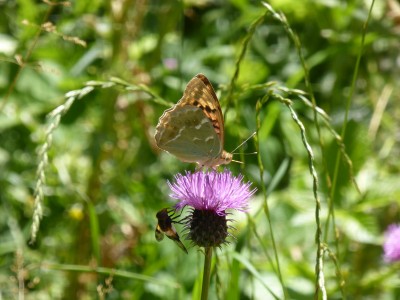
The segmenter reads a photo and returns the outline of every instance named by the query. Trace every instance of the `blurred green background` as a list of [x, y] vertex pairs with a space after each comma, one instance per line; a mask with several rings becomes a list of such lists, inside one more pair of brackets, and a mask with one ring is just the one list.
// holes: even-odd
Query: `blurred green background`
[[[157, 210], [173, 205], [167, 183], [175, 174], [196, 168], [156, 149], [153, 134], [162, 111], [179, 100], [187, 82], [198, 73], [204, 73], [214, 85], [225, 113], [225, 150], [231, 151], [257, 129], [259, 138], [250, 140], [240, 151], [247, 154], [258, 150], [259, 155], [235, 155], [244, 165], [232, 163], [228, 166], [234, 174], [242, 173], [259, 190], [251, 200], [249, 214], [234, 213], [231, 243], [216, 252], [209, 299], [296, 299], [311, 299], [315, 291], [316, 230], [319, 222], [325, 247], [323, 272], [328, 299], [400, 299], [399, 264], [384, 262], [382, 251], [383, 233], [389, 224], [399, 222], [400, 186], [399, 172], [400, 108], [399, 104], [400, 46], [400, 3], [395, 0], [377, 1], [373, 7], [363, 43], [363, 31], [371, 1], [300, 1], [274, 0], [269, 2], [275, 11], [284, 13], [288, 22], [276, 20], [260, 1], [241, 0], [221, 1], [174, 1], [130, 0], [57, 2], [23, 0], [0, 2], [0, 299], [198, 299], [204, 255], [183, 239], [189, 250], [188, 256], [168, 239], [158, 243], [154, 237]], [[292, 99], [294, 110], [303, 124], [315, 157], [315, 167], [319, 176], [320, 220], [315, 219], [316, 205], [306, 151], [297, 125], [279, 97]], [[35, 190], [43, 194], [42, 217], [35, 242], [30, 243], [36, 197]], [[331, 118], [326, 123], [320, 115], [316, 124], [313, 109], [300, 98], [312, 99]], [[347, 131], [343, 141], [352, 165], [340, 154], [338, 144], [332, 132], [342, 133], [344, 125]], [[289, 25], [301, 43], [300, 48], [288, 34]], [[303, 71], [300, 49], [309, 73]], [[281, 284], [275, 258], [279, 259]], [[352, 173], [360, 191], [352, 184]], [[275, 242], [273, 247], [270, 224]]]

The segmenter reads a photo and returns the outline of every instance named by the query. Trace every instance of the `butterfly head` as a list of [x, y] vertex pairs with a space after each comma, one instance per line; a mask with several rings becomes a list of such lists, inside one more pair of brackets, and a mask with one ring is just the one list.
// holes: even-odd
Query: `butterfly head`
[[232, 160], [233, 154], [228, 152], [224, 150], [221, 154], [220, 161], [221, 161], [220, 164], [229, 164]]
[[220, 165], [229, 164], [232, 160], [232, 158], [233, 154], [223, 150], [220, 156], [215, 158], [209, 159], [200, 163], [198, 163], [200, 167], [213, 168], [215, 168], [214, 169]]

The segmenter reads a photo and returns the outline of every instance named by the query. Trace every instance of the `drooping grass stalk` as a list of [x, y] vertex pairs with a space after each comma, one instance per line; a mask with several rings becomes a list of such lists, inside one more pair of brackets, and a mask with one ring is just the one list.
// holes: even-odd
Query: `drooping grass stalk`
[[[290, 97], [294, 97], [299, 99], [306, 105], [312, 109], [312, 103], [305, 97], [306, 93], [300, 90], [292, 89], [285, 87], [280, 86], [273, 82], [266, 82], [268, 83], [248, 86], [242, 91], [255, 90], [267, 90], [269, 95], [272, 99], [276, 98], [277, 99], [285, 104], [289, 103], [282, 97], [282, 93], [286, 98]], [[316, 106], [315, 110], [324, 124], [335, 139], [337, 144], [344, 159], [349, 167], [349, 174], [351, 178], [354, 178], [353, 174], [353, 170], [352, 163], [346, 151], [343, 141], [340, 136], [335, 130], [332, 126], [330, 122], [330, 117], [320, 108]], [[323, 252], [327, 249], [325, 245], [321, 243], [321, 247], [318, 252], [318, 260], [320, 263], [320, 268], [322, 268], [323, 261], [321, 260]], [[318, 215], [316, 212], [316, 216], [318, 220], [317, 224], [319, 224], [321, 231], [321, 226], [319, 214], [320, 210], [320, 207], [317, 209], [319, 210]], [[340, 266], [337, 264], [335, 264], [337, 268], [337, 273], [340, 274]], [[339, 285], [341, 285], [342, 280], [339, 278], [343, 277], [341, 275], [337, 277], [339, 281]], [[354, 186], [358, 189], [356, 182], [354, 180]], [[266, 102], [268, 100], [267, 98], [262, 101]], [[322, 269], [321, 269], [320, 273], [323, 274]], [[320, 201], [318, 200], [319, 206], [320, 206]]]
[[43, 213], [42, 205], [44, 197], [44, 188], [46, 179], [45, 172], [48, 162], [48, 152], [51, 148], [53, 136], [55, 129], [58, 128], [61, 118], [70, 108], [75, 101], [76, 100], [81, 98], [93, 91], [95, 87], [87, 86], [81, 89], [69, 92], [65, 95], [66, 99], [65, 103], [57, 107], [49, 114], [50, 122], [47, 128], [45, 136], [45, 141], [39, 151], [39, 161], [36, 174], [37, 174], [36, 186], [34, 193], [34, 203], [33, 220], [31, 228], [31, 239], [30, 243], [34, 243], [36, 239]]
[[[349, 178], [351, 178], [353, 185], [358, 192], [361, 192], [355, 179], [354, 172], [353, 164], [349, 156], [346, 151], [346, 148], [342, 139], [333, 127], [331, 123], [331, 119], [324, 110], [317, 106], [314, 108], [312, 102], [305, 96], [307, 95], [304, 91], [297, 89], [293, 89], [283, 86], [278, 85], [277, 82], [270, 81], [262, 84], [256, 84], [242, 87], [240, 90], [241, 94], [247, 92], [251, 90], [271, 90], [275, 93], [280, 91], [284, 93], [287, 97], [294, 101], [291, 97], [295, 97], [302, 101], [307, 107], [314, 109], [322, 121], [335, 140], [342, 155], [344, 160], [348, 166]], [[327, 178], [328, 180], [331, 178]], [[330, 186], [331, 184], [327, 185]]]
[[[6, 94], [3, 99], [3, 100], [0, 105], [0, 111], [2, 111], [6, 104], [7, 104], [8, 100], [14, 89], [19, 78], [19, 77], [26, 65], [26, 62], [28, 62], [33, 51], [36, 46], [37, 43], [42, 32], [43, 31], [41, 26], [40, 26], [37, 31], [33, 39], [33, 41], [27, 51], [27, 52], [24, 57], [19, 60], [17, 60], [19, 67], [16, 73], [15, 74], [14, 78], [8, 88]], [[47, 10], [43, 18], [42, 23], [45, 23], [48, 19], [52, 11], [53, 7], [54, 6], [50, 5]]]
[[308, 154], [309, 158], [309, 169], [312, 176], [313, 182], [313, 190], [314, 198], [316, 203], [315, 216], [317, 228], [315, 237], [317, 246], [316, 267], [316, 291], [314, 297], [315, 299], [319, 299], [319, 290], [321, 291], [323, 300], [327, 300], [327, 295], [325, 286], [325, 282], [323, 270], [323, 257], [324, 249], [322, 243], [322, 227], [320, 218], [321, 204], [318, 194], [318, 176], [314, 164], [314, 157], [312, 149], [307, 140], [305, 128], [292, 107], [290, 99], [282, 99], [290, 111], [293, 119], [300, 129], [302, 141], [305, 148]]
[[345, 279], [343, 277], [341, 270], [340, 265], [337, 258], [333, 252], [327, 247], [324, 247], [324, 252], [326, 252], [329, 256], [335, 267], [335, 269], [336, 275], [339, 280], [339, 287], [341, 291], [341, 293], [344, 299], [346, 298], [345, 296], [346, 294], [344, 288]]
[[[302, 50], [302, 46], [300, 40], [296, 34], [295, 34], [285, 16], [283, 13], [278, 13], [267, 3], [263, 2], [263, 4], [274, 19], [278, 21], [282, 25], [288, 36], [292, 41], [294, 45], [301, 64], [303, 69], [304, 75], [304, 80], [307, 90], [310, 95], [313, 111], [314, 122], [317, 132], [319, 144], [321, 151], [322, 160], [324, 165], [325, 170], [327, 170], [327, 162], [325, 158], [323, 149], [324, 147], [322, 139], [321, 132], [318, 119], [318, 114], [316, 110], [317, 107], [315, 98], [310, 80], [309, 72]], [[326, 172], [328, 184], [330, 181], [329, 174], [330, 173]]]
[[[264, 202], [263, 208], [267, 219], [273, 250], [277, 273], [280, 283], [282, 287], [284, 298], [288, 300], [288, 294], [284, 282], [280, 267], [278, 253], [274, 236], [273, 231], [271, 220], [269, 207], [267, 199], [267, 194], [266, 189], [264, 184], [261, 184], [262, 194], [263, 194]], [[266, 95], [262, 100], [257, 102], [256, 109], [256, 132], [257, 132], [255, 140], [255, 146], [257, 154], [259, 170], [260, 172], [260, 182], [263, 183], [264, 181], [264, 168], [263, 163], [261, 157], [259, 141], [259, 131], [261, 127], [261, 123], [260, 114], [262, 110], [263, 104], [267, 102], [269, 98], [269, 95]]]
[[[318, 194], [318, 176], [315, 168], [314, 161], [314, 155], [312, 149], [307, 140], [305, 128], [292, 107], [292, 101], [289, 99], [283, 97], [279, 94], [274, 93], [270, 93], [264, 97], [265, 101], [271, 98], [276, 99], [287, 106], [291, 114], [292, 118], [298, 126], [300, 130], [301, 138], [304, 146], [308, 154], [309, 160], [309, 168], [313, 181], [313, 191], [314, 197], [316, 204], [315, 217], [317, 226], [315, 239], [316, 239], [317, 248], [316, 267], [315, 265], [316, 273], [316, 291], [314, 297], [318, 300], [318, 296], [320, 290], [322, 294], [322, 299], [327, 299], [327, 295], [325, 286], [325, 282], [323, 270], [323, 259], [324, 247], [321, 240], [322, 236], [322, 227], [320, 217], [321, 205], [320, 200]], [[257, 111], [260, 109], [262, 108], [258, 108]]]
[[[274, 18], [280, 22], [294, 43], [298, 52], [298, 55], [302, 64], [305, 75], [306, 85], [311, 96], [312, 104], [314, 115], [314, 122], [317, 130], [324, 166], [327, 171], [327, 163], [323, 153], [323, 144], [319, 126], [317, 108], [311, 85], [309, 79], [309, 74], [301, 48], [300, 42], [298, 38], [290, 27], [285, 17], [276, 13], [267, 3], [263, 3], [267, 9], [266, 13], [257, 19], [251, 26], [249, 32], [244, 41], [239, 57], [237, 61], [234, 75], [229, 86], [227, 101], [227, 110], [231, 104], [234, 86], [238, 76], [240, 68], [240, 63], [244, 57], [248, 44], [258, 25], [261, 24], [267, 14], [271, 14]], [[318, 290], [322, 290], [323, 298], [326, 299], [326, 292], [324, 284], [323, 269], [322, 231], [320, 220], [320, 201], [317, 194], [318, 188], [318, 180], [314, 165], [314, 160], [311, 148], [305, 139], [305, 134], [304, 127], [295, 114], [290, 105], [292, 116], [302, 131], [303, 141], [309, 154], [310, 164], [310, 171], [313, 177], [313, 185], [314, 195], [316, 202], [316, 221], [317, 225], [316, 238], [317, 249], [316, 253], [316, 290], [315, 297], [318, 298]], [[274, 250], [276, 263], [277, 263], [278, 276], [281, 282], [285, 295], [287, 295], [284, 286], [282, 276], [280, 270], [278, 257], [272, 231], [272, 226], [270, 221], [268, 205], [266, 199], [266, 193], [264, 185], [263, 188], [264, 200], [265, 202], [264, 207], [268, 220], [271, 232], [271, 238]], [[259, 101], [257, 104], [257, 144], [259, 140], [258, 129], [260, 128], [259, 115], [262, 105]], [[263, 168], [260, 156], [258, 143], [256, 149], [258, 153], [258, 157], [261, 181], [263, 177]], [[330, 181], [329, 175], [326, 171], [328, 184]]]
[[[252, 23], [246, 36], [242, 44], [240, 53], [238, 58], [235, 64], [235, 70], [234, 74], [231, 79], [228, 90], [226, 107], [224, 115], [226, 114], [232, 103], [233, 99], [233, 93], [235, 89], [236, 82], [239, 75], [240, 69], [240, 65], [244, 57], [249, 43], [254, 34], [256, 29], [264, 20], [266, 16], [270, 14], [270, 11], [266, 10], [263, 14]], [[282, 286], [283, 293], [287, 299], [288, 295], [284, 284], [282, 275], [280, 270], [279, 261], [275, 240], [273, 234], [272, 227], [268, 205], [267, 200], [267, 196], [266, 191], [264, 186], [262, 185], [263, 192], [264, 198], [264, 208], [268, 221], [272, 243], [274, 251], [275, 262], [279, 280]], [[262, 183], [263, 181], [263, 166], [259, 149], [259, 142], [258, 131], [260, 127], [260, 120], [259, 115], [262, 105], [257, 104], [256, 122], [257, 122], [256, 148], [258, 155], [258, 161], [260, 172], [260, 177]]]
[[257, 28], [263, 21], [266, 15], [270, 14], [267, 10], [266, 12], [253, 22], [250, 27], [248, 33], [244, 39], [239, 56], [235, 64], [235, 70], [234, 74], [231, 79], [228, 90], [226, 108], [225, 107], [224, 117], [226, 117], [226, 114], [232, 103], [233, 99], [233, 94], [238, 76], [239, 76], [240, 66], [241, 63], [244, 57], [249, 43], [255, 32]]
[[[309, 164], [310, 172], [313, 178], [313, 189], [316, 205], [315, 216], [317, 225], [316, 234], [316, 242], [317, 246], [316, 257], [316, 287], [315, 298], [318, 299], [319, 291], [321, 291], [323, 299], [327, 299], [324, 279], [323, 266], [322, 230], [320, 218], [321, 205], [318, 194], [318, 180], [317, 173], [314, 166], [314, 158], [312, 150], [306, 139], [305, 130], [303, 125], [292, 108], [289, 100], [289, 102], [285, 104], [289, 107], [292, 117], [300, 129], [304, 146], [305, 146], [309, 156]], [[283, 26], [287, 33], [294, 43], [304, 70], [306, 85], [311, 95], [314, 115], [314, 122], [317, 129], [321, 151], [323, 155], [323, 144], [318, 121], [318, 113], [316, 109], [316, 103], [309, 79], [309, 73], [301, 49], [301, 45], [299, 39], [294, 33], [283, 14], [278, 14], [273, 10], [271, 6], [266, 3], [262, 4], [267, 8], [267, 12], [272, 15], [272, 17], [280, 22]], [[257, 104], [257, 128], [260, 128], [259, 117], [259, 113], [263, 104], [259, 102]], [[259, 154], [259, 162], [260, 172], [262, 175], [261, 166], [261, 159]], [[325, 158], [323, 157], [323, 161], [326, 169], [327, 164]], [[265, 195], [265, 188], [262, 189]], [[265, 212], [269, 214], [268, 210]], [[278, 272], [279, 270], [279, 264], [278, 266]]]
[[[306, 139], [304, 126], [298, 118], [288, 101], [287, 105], [291, 112], [292, 117], [299, 127], [301, 131], [302, 139], [309, 155], [309, 165], [313, 180], [313, 186], [314, 196], [316, 203], [316, 208], [315, 215], [317, 227], [316, 232], [316, 242], [317, 246], [316, 257], [316, 289], [314, 297], [315, 299], [319, 299], [319, 290], [321, 291], [323, 299], [326, 299], [326, 293], [323, 270], [323, 262], [322, 229], [320, 217], [321, 204], [318, 195], [318, 179], [314, 164], [314, 159], [311, 147], [309, 145]], [[317, 132], [320, 150], [321, 150], [322, 162], [325, 169], [326, 178], [328, 186], [329, 187], [332, 181], [329, 175], [326, 158], [323, 151], [324, 147], [318, 117], [316, 102], [311, 84], [309, 78], [309, 71], [302, 52], [302, 48], [300, 40], [293, 31], [284, 15], [276, 13], [270, 5], [264, 2], [263, 4], [275, 19], [280, 22], [294, 44], [303, 69], [305, 83], [308, 93], [310, 94], [314, 117], [314, 122]], [[334, 217], [334, 210], [331, 211], [333, 218], [332, 226], [336, 228]], [[336, 238], [336, 251], [339, 252], [338, 242]], [[331, 203], [333, 198], [330, 198]]]
[[[359, 50], [352, 78], [352, 81], [349, 96], [347, 99], [346, 104], [345, 114], [344, 118], [343, 125], [340, 137], [344, 142], [346, 133], [349, 112], [351, 105], [355, 88], [361, 57], [363, 53], [364, 49], [365, 38], [366, 32], [371, 15], [375, 0], [372, 0], [370, 8], [368, 14], [367, 19], [363, 25], [361, 40], [361, 44]], [[332, 183], [330, 193], [328, 200], [328, 213], [325, 228], [324, 240], [326, 241], [329, 235], [329, 229], [330, 219], [332, 216], [332, 223], [335, 224], [334, 219], [334, 201], [336, 189], [337, 182], [341, 160], [340, 150], [336, 153], [335, 165], [333, 175]], [[340, 262], [340, 257], [338, 241], [336, 238], [336, 242], [337, 256]], [[338, 284], [341, 286], [341, 290], [343, 298], [345, 298], [345, 292], [342, 284]]]
[[22, 23], [24, 25], [33, 25], [37, 30], [27, 50], [25, 55], [22, 58], [22, 55], [15, 55], [15, 60], [5, 60], [12, 63], [16, 63], [19, 66], [10, 85], [8, 86], [7, 91], [0, 104], [0, 111], [2, 111], [7, 103], [24, 69], [29, 65], [29, 61], [32, 54], [38, 42], [42, 32], [48, 32], [55, 33], [66, 41], [70, 41], [76, 44], [86, 47], [86, 43], [78, 38], [74, 37], [71, 37], [58, 33], [54, 24], [48, 21], [54, 7], [59, 6], [67, 6], [69, 5], [68, 1], [55, 2], [49, 1], [43, 1], [48, 7], [41, 21], [40, 25], [30, 23], [28, 20], [23, 20]]
[[[361, 42], [352, 78], [352, 81], [349, 95], [347, 99], [346, 104], [345, 116], [343, 121], [343, 125], [341, 133], [341, 139], [344, 140], [345, 138], [348, 120], [349, 111], [350, 109], [353, 97], [360, 64], [361, 58], [364, 51], [366, 33], [370, 19], [375, 0], [372, 0], [366, 21], [363, 25], [362, 29]], [[339, 168], [341, 160], [340, 152], [336, 154], [335, 165], [333, 176], [331, 192], [328, 205], [329, 209], [326, 225], [325, 232], [324, 240], [326, 240], [328, 236], [330, 216], [333, 215], [333, 204], [334, 206], [333, 200], [335, 196], [336, 188], [337, 181], [339, 173]]]
[[169, 104], [148, 87], [143, 85], [132, 85], [118, 78], [111, 78], [111, 81], [93, 81], [87, 82], [85, 86], [81, 89], [71, 91], [65, 94], [65, 102], [57, 107], [49, 113], [48, 117], [50, 121], [47, 127], [45, 135], [45, 140], [40, 148], [38, 156], [38, 165], [36, 173], [37, 178], [34, 193], [34, 207], [32, 219], [31, 234], [31, 238], [30, 243], [34, 243], [36, 239], [43, 213], [44, 188], [46, 183], [46, 176], [45, 172], [48, 164], [48, 153], [52, 144], [53, 135], [60, 123], [62, 116], [66, 114], [75, 101], [80, 99], [87, 95], [96, 89], [115, 88], [118, 86], [122, 87], [126, 91], [140, 91], [150, 95], [153, 101], [165, 105]]
[[[225, 119], [228, 110], [232, 104], [234, 97], [234, 92], [236, 84], [237, 79], [239, 75], [240, 69], [240, 65], [245, 56], [249, 43], [255, 32], [258, 26], [264, 21], [265, 17], [269, 12], [266, 11], [250, 25], [248, 32], [244, 39], [240, 48], [240, 53], [236, 61], [235, 66], [235, 70], [228, 87], [226, 106], [224, 113], [224, 117]], [[240, 152], [240, 161], [244, 161], [244, 156], [242, 152]], [[242, 171], [244, 171], [245, 165], [241, 164]], [[237, 110], [237, 114], [240, 114], [240, 110]], [[236, 119], [240, 119], [239, 115]]]
[[[313, 189], [316, 206], [315, 211], [315, 216], [317, 228], [315, 237], [317, 246], [316, 257], [316, 289], [314, 297], [315, 299], [319, 299], [319, 291], [321, 291], [323, 300], [327, 297], [326, 293], [323, 269], [323, 259], [322, 236], [322, 228], [320, 218], [321, 205], [318, 194], [318, 180], [317, 173], [314, 166], [314, 158], [312, 150], [306, 139], [305, 130], [304, 126], [298, 118], [288, 101], [286, 105], [290, 109], [293, 119], [300, 128], [303, 143], [309, 155], [309, 166], [313, 179]], [[314, 116], [314, 123], [317, 131], [320, 149], [325, 170], [327, 170], [327, 163], [324, 154], [323, 148], [324, 148], [318, 120], [318, 114], [316, 108], [316, 103], [315, 99], [309, 78], [309, 73], [307, 65], [306, 65], [299, 38], [295, 35], [284, 15], [276, 13], [271, 6], [266, 3], [263, 3], [264, 5], [271, 14], [273, 18], [279, 21], [293, 42], [297, 51], [301, 63], [303, 68], [305, 82], [308, 92], [310, 93]], [[328, 184], [330, 181], [328, 171], [326, 173]]]
[[[343, 140], [341, 137], [333, 127], [330, 122], [330, 119], [322, 109], [318, 107], [316, 107], [316, 112], [323, 118], [320, 118], [326, 127], [335, 139], [336, 143], [341, 154], [348, 167], [349, 177], [352, 181], [354, 188], [359, 192], [357, 193], [361, 193], [355, 178], [353, 164], [348, 154], [347, 154], [345, 145]], [[312, 107], [312, 105], [307, 98], [302, 95], [298, 95], [299, 99], [303, 101], [307, 106]], [[324, 232], [326, 233], [326, 229]], [[328, 180], [330, 179], [329, 177]]]

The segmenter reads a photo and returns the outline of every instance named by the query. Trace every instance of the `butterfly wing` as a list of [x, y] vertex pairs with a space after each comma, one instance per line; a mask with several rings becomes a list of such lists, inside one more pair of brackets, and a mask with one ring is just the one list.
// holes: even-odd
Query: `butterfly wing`
[[173, 239], [176, 244], [187, 254], [188, 254], [188, 252], [186, 248], [182, 242], [178, 239], [176, 240], [177, 239]]
[[174, 227], [175, 226], [171, 226], [168, 230], [164, 232], [167, 237], [175, 242], [182, 250], [188, 254], [188, 252], [186, 248], [182, 242], [180, 240], [179, 236]]
[[164, 236], [164, 234], [161, 229], [158, 223], [155, 230], [155, 237], [157, 241], [159, 241], [163, 240]]
[[164, 112], [160, 119], [156, 129], [155, 139], [158, 147], [176, 156], [181, 160], [187, 162], [196, 162], [202, 165], [214, 166], [224, 162], [220, 162], [220, 157], [223, 152], [224, 134], [224, 123], [222, 113], [218, 99], [211, 84], [204, 75], [198, 74], [188, 83], [183, 96], [176, 105]]
[[210, 121], [204, 114], [201, 109], [195, 106], [176, 106], [165, 111], [161, 118], [156, 130], [155, 137], [158, 147], [174, 155], [184, 162], [196, 162], [200, 164], [213, 158], [219, 156], [222, 150], [219, 138]]
[[220, 140], [221, 148], [221, 152], [224, 144], [224, 121], [222, 111], [218, 99], [212, 86], [208, 79], [202, 74], [198, 74], [190, 80], [186, 88], [182, 97], [177, 104], [179, 106], [191, 105], [194, 106], [199, 107], [211, 122], [214, 129]]

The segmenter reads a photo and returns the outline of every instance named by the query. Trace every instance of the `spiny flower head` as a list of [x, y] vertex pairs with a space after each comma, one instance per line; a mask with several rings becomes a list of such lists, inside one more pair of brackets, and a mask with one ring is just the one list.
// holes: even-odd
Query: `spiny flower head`
[[169, 183], [172, 192], [169, 196], [180, 201], [176, 205], [176, 209], [181, 209], [187, 206], [192, 207], [192, 211], [186, 219], [186, 228], [188, 231], [188, 237], [196, 245], [203, 247], [215, 247], [225, 243], [228, 235], [228, 228], [226, 216], [229, 209], [244, 211], [247, 209], [249, 198], [255, 193], [256, 189], [250, 190], [251, 183], [243, 183], [243, 176], [234, 177], [230, 171], [226, 169], [220, 173], [214, 170], [205, 172], [199, 171], [194, 173], [186, 172], [185, 175], [179, 174], [175, 176], [175, 183]]

